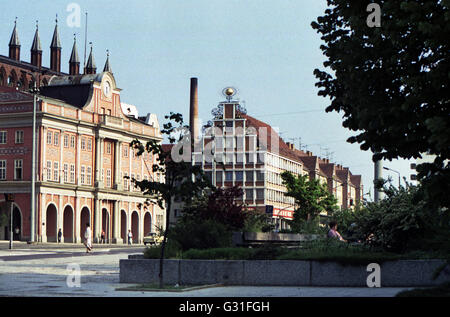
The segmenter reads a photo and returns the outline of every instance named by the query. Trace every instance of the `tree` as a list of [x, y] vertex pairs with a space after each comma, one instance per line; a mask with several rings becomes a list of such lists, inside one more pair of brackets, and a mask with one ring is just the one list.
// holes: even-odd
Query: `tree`
[[211, 192], [206, 197], [195, 200], [184, 209], [183, 214], [183, 218], [186, 219], [201, 220], [210, 219], [225, 225], [230, 231], [242, 229], [244, 226], [247, 215], [243, 210], [243, 204], [236, 201], [243, 196], [243, 190], [237, 186], [228, 188], [212, 188]]
[[294, 212], [294, 218], [291, 227], [297, 231], [305, 221], [309, 223], [316, 221], [320, 213], [324, 211], [331, 212], [335, 210], [337, 201], [335, 197], [330, 193], [328, 191], [325, 184], [321, 184], [318, 179], [309, 179], [307, 175], [301, 175], [295, 176], [289, 172], [286, 171], [281, 174], [283, 185], [285, 185], [287, 190], [284, 196], [292, 197], [295, 199], [295, 203], [298, 207]]
[[312, 27], [320, 34], [324, 44], [320, 46], [327, 59], [324, 64], [328, 71], [315, 69], [314, 73], [318, 80], [316, 86], [320, 88], [319, 95], [331, 98], [331, 104], [326, 108], [327, 112], [343, 112], [343, 126], [358, 133], [347, 140], [351, 143], [359, 143], [362, 150], [370, 150], [374, 153], [373, 160], [402, 158], [407, 159], [421, 157], [421, 153], [428, 153], [436, 156], [434, 164], [419, 167], [419, 178], [431, 197], [443, 206], [449, 206], [450, 172], [449, 162], [443, 163], [450, 158], [450, 119], [449, 112], [450, 90], [448, 86], [450, 69], [449, 60], [450, 26], [449, 0], [424, 0], [420, 1], [406, 0], [382, 0], [376, 1], [381, 7], [380, 27], [370, 27], [367, 21], [369, 1], [328, 0], [328, 7], [325, 14], [312, 23]]
[[[163, 264], [165, 248], [170, 227], [170, 213], [172, 201], [177, 198], [187, 202], [200, 193], [211, 184], [204, 175], [200, 167], [192, 165], [190, 158], [190, 153], [184, 152], [187, 147], [181, 147], [176, 153], [171, 149], [164, 149], [159, 140], [150, 140], [144, 145], [138, 140], [134, 140], [130, 145], [137, 150], [136, 154], [140, 156], [145, 152], [148, 152], [155, 156], [157, 163], [152, 166], [153, 173], [159, 173], [164, 177], [165, 181], [161, 182], [154, 180], [145, 180], [139, 181], [132, 179], [136, 186], [140, 188], [144, 195], [150, 195], [149, 200], [155, 202], [162, 208], [166, 207], [166, 227], [164, 231], [164, 238], [161, 247], [160, 265], [159, 280], [160, 288], [164, 287], [163, 276]], [[178, 144], [188, 144], [189, 151], [191, 141], [190, 134], [185, 132], [189, 131], [187, 126], [183, 126], [183, 119], [181, 114], [170, 113], [170, 115], [164, 117], [170, 121], [164, 124], [161, 133], [168, 136], [170, 143], [173, 144], [178, 140]], [[173, 151], [178, 156], [185, 156], [186, 153], [188, 160], [181, 160], [175, 159], [172, 155]]]

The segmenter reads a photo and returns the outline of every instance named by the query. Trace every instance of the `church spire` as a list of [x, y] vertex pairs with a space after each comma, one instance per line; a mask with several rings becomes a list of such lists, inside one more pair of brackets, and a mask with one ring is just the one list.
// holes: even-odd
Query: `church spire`
[[87, 63], [85, 69], [85, 74], [96, 74], [96, 66], [95, 61], [93, 55], [93, 51], [92, 42], [90, 42], [91, 47], [90, 50], [90, 55], [89, 55]]
[[59, 35], [58, 30], [58, 18], [56, 14], [56, 19], [55, 21], [56, 23], [53, 35], [52, 41], [50, 47], [51, 51], [51, 55], [50, 66], [51, 70], [58, 72], [60, 72], [61, 68], [61, 47]]
[[70, 75], [79, 75], [80, 60], [79, 59], [77, 47], [76, 42], [76, 36], [74, 33], [74, 42], [71, 55], [69, 62], [69, 71]]
[[109, 60], [109, 50], [107, 50], [107, 57], [103, 71], [104, 72], [111, 72], [112, 74], [112, 71]]
[[38, 21], [36, 21], [36, 30], [33, 41], [31, 49], [31, 64], [40, 68], [42, 64], [42, 50], [41, 43], [39, 35], [38, 26]]
[[14, 27], [9, 44], [9, 58], [19, 61], [20, 61], [20, 47], [21, 47], [19, 39], [17, 32], [17, 16], [14, 23]]

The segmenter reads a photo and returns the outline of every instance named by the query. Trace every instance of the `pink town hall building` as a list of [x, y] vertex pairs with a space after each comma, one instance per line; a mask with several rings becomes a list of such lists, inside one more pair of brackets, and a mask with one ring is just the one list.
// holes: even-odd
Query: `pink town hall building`
[[[32, 225], [35, 233], [34, 241], [45, 242], [57, 241], [58, 229], [62, 230], [62, 242], [79, 243], [83, 241], [86, 224], [90, 224], [95, 242], [99, 241], [103, 231], [109, 243], [126, 243], [127, 232], [131, 230], [134, 242], [140, 243], [147, 233], [154, 232], [165, 223], [165, 211], [148, 201], [126, 176], [139, 180], [156, 179], [160, 175], [153, 175], [152, 168], [155, 158], [149, 155], [137, 156], [129, 145], [135, 138], [145, 143], [149, 140], [162, 140], [156, 116], [151, 114], [140, 118], [134, 106], [121, 103], [120, 92], [110, 68], [108, 59], [103, 73], [97, 73], [91, 52], [91, 69], [81, 76], [77, 70], [69, 75], [51, 76], [47, 86], [42, 86], [37, 96], [36, 111], [35, 211], [33, 224], [31, 214], [31, 203], [33, 94], [19, 90], [15, 87], [0, 87], [0, 217], [6, 218], [0, 229], [0, 239], [10, 239], [10, 210], [13, 214], [14, 240], [31, 241]], [[3, 193], [14, 193], [14, 203], [6, 203]]]

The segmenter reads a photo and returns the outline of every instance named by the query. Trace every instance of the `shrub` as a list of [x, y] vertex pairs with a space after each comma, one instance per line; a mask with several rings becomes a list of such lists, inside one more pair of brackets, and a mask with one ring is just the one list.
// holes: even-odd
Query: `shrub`
[[[182, 255], [182, 251], [180, 246], [177, 241], [168, 240], [166, 244], [165, 251], [165, 258], [180, 258]], [[158, 246], [154, 246], [146, 248], [144, 252], [144, 258], [149, 259], [159, 259], [161, 255], [161, 247], [160, 245]]]
[[176, 226], [171, 229], [170, 238], [177, 242], [182, 250], [185, 251], [191, 249], [203, 249], [223, 247], [228, 247], [232, 245], [232, 232], [228, 230], [227, 226], [211, 219], [208, 219], [199, 221], [188, 220], [182, 221], [176, 224]]
[[356, 223], [356, 232], [358, 236], [364, 243], [387, 250], [395, 252], [405, 252], [409, 250], [436, 250], [444, 247], [445, 242], [449, 240], [450, 227], [448, 222], [442, 220], [446, 218], [443, 211], [435, 210], [426, 208], [426, 203], [418, 195], [418, 188], [414, 186], [410, 186], [405, 188], [396, 189], [392, 187], [383, 189], [387, 198], [377, 203], [368, 203], [365, 209], [360, 213], [355, 215]]

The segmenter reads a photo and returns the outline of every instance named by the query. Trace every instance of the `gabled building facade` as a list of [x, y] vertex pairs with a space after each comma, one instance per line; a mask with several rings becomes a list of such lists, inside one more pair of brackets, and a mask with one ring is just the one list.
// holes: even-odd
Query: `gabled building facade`
[[[0, 56], [0, 71], [9, 79], [12, 73], [22, 71], [25, 79], [39, 80], [36, 108], [35, 213], [31, 218], [31, 179], [33, 132], [33, 95], [27, 91], [31, 84], [18, 84], [17, 79], [0, 83], [0, 104], [0, 212], [8, 216], [12, 211], [14, 239], [31, 241], [32, 225], [35, 233], [34, 241], [50, 242], [57, 240], [57, 231], [61, 229], [64, 242], [82, 242], [87, 222], [93, 230], [94, 242], [98, 242], [103, 231], [107, 242], [124, 243], [129, 229], [133, 234], [133, 240], [140, 243], [145, 235], [165, 225], [165, 210], [151, 203], [132, 184], [129, 178], [139, 180], [156, 178], [152, 171], [152, 165], [157, 161], [150, 155], [136, 156], [129, 143], [137, 139], [144, 143], [150, 140], [162, 141], [156, 115], [138, 116], [136, 107], [122, 103], [120, 97], [121, 89], [117, 87], [108, 57], [103, 73], [97, 73], [92, 48], [84, 74], [80, 74], [80, 63], [75, 40], [69, 64], [69, 74], [61, 73], [60, 64], [61, 45], [56, 25], [51, 44], [51, 67], [44, 73], [38, 56], [30, 64], [20, 61], [20, 46], [16, 26], [11, 37], [9, 57]], [[10, 226], [9, 222], [0, 229], [0, 239], [9, 239]], [[38, 53], [41, 48], [37, 29], [31, 51]], [[11, 205], [4, 201], [3, 193], [14, 193], [14, 201]], [[32, 75], [28, 75], [25, 71], [31, 71]], [[130, 114], [129, 108], [136, 110]]]

